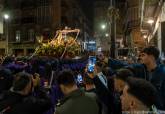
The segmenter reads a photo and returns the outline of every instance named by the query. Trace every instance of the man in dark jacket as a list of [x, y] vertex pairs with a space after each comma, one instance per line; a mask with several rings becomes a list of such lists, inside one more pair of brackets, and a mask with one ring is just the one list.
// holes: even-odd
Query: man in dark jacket
[[122, 114], [121, 107], [120, 98], [120, 94], [118, 93], [122, 93], [124, 87], [126, 83], [126, 79], [133, 76], [133, 74], [130, 70], [126, 69], [122, 69], [118, 70], [116, 74], [114, 84], [115, 82], [114, 86], [115, 84], [115, 90], [117, 91], [114, 91], [114, 89], [107, 88], [102, 82], [97, 74], [98, 74], [97, 68], [95, 68], [94, 72], [88, 74], [90, 78], [92, 78], [96, 87], [96, 93], [98, 97], [105, 105], [108, 109], [108, 113], [106, 114]]
[[95, 94], [90, 93], [86, 93], [82, 90], [77, 87], [74, 76], [72, 72], [73, 71], [63, 70], [59, 75], [57, 79], [57, 81], [61, 89], [65, 96], [57, 105], [57, 106], [55, 114], [98, 114], [99, 112], [99, 108], [97, 103]]
[[10, 70], [4, 68], [0, 68], [0, 94], [4, 91], [5, 91], [9, 90], [12, 85], [13, 79], [13, 78], [12, 74]]
[[46, 93], [38, 89], [37, 91], [37, 95], [39, 95], [35, 97], [30, 95], [33, 89], [33, 83], [31, 82], [36, 82], [38, 81], [33, 81], [32, 76], [26, 73], [20, 73], [18, 74], [17, 74], [14, 80], [13, 85], [11, 90], [5, 93], [4, 92], [4, 96], [1, 100], [0, 98], [0, 113], [7, 114], [41, 114], [49, 109], [51, 105], [51, 102], [49, 98], [46, 94]]

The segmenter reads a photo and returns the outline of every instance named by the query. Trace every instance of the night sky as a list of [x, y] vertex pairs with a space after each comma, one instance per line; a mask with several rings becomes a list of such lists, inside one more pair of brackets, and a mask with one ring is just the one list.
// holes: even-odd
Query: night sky
[[93, 17], [95, 17], [93, 15], [94, 9], [93, 5], [95, 1], [111, 1], [109, 0], [79, 0], [80, 4], [80, 5], [82, 8], [84, 12], [89, 20], [93, 21]]
[[[95, 1], [109, 1], [109, 2], [112, 0], [79, 0], [80, 4], [80, 5], [82, 8], [88, 19], [90, 19], [92, 22], [93, 20], [94, 15], [93, 17], [94, 8], [93, 5]], [[117, 3], [114, 4], [116, 4], [116, 8], [117, 6], [120, 10], [121, 6], [118, 6], [118, 3], [122, 3], [120, 2], [124, 3], [127, 1], [125, 0], [113, 0]]]
[[92, 22], [93, 18], [93, 4], [95, 0], [79, 0], [80, 2], [80, 4], [82, 8], [88, 19], [90, 19]]

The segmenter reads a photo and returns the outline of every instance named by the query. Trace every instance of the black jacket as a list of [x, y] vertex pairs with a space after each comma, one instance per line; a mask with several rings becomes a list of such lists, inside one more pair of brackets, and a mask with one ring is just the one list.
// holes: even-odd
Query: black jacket
[[3, 114], [41, 114], [46, 111], [51, 107], [51, 102], [49, 98], [45, 93], [39, 94], [41, 95], [37, 97], [31, 96], [24, 96], [14, 92], [9, 91], [5, 93], [4, 92], [3, 99], [0, 100], [0, 112], [3, 112]]
[[93, 80], [96, 87], [96, 93], [100, 101], [105, 104], [105, 105], [108, 109], [108, 114], [122, 114], [121, 107], [120, 99], [118, 99], [118, 97], [116, 93], [111, 89], [107, 89], [103, 83], [102, 83], [98, 77], [97, 75]]
[[83, 91], [84, 90], [78, 89], [74, 91], [73, 91], [62, 99], [62, 101], [61, 99], [57, 105], [56, 110], [56, 114], [98, 114], [99, 112], [99, 107], [96, 100], [96, 95], [92, 93], [88, 93]]

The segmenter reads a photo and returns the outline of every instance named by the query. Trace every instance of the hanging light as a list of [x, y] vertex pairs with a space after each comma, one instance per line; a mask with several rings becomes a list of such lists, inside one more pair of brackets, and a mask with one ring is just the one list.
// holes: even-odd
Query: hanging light
[[143, 38], [146, 39], [147, 37], [147, 35], [143, 35]]
[[149, 19], [148, 18], [147, 23], [152, 24], [154, 23], [154, 19]]

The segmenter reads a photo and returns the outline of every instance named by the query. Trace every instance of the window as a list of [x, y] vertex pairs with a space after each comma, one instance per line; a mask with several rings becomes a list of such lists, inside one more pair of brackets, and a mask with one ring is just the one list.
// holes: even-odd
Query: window
[[39, 7], [37, 9], [37, 23], [40, 24], [49, 24], [51, 20], [51, 16], [52, 12], [51, 8], [51, 4], [50, 0], [40, 0], [38, 1]]
[[28, 37], [29, 41], [34, 41], [35, 34], [33, 29], [30, 29], [28, 32]]
[[21, 33], [20, 30], [17, 30], [16, 32], [16, 36], [15, 39], [16, 37], [16, 42], [20, 42]]
[[49, 5], [50, 4], [50, 0], [40, 0], [37, 2], [41, 5]]
[[21, 20], [23, 24], [32, 23], [36, 22], [35, 21], [34, 17], [24, 17], [26, 18], [22, 18], [22, 20]]
[[40, 24], [46, 24], [50, 23], [51, 19], [51, 7], [47, 6], [42, 6], [38, 8], [37, 9], [37, 22]]

